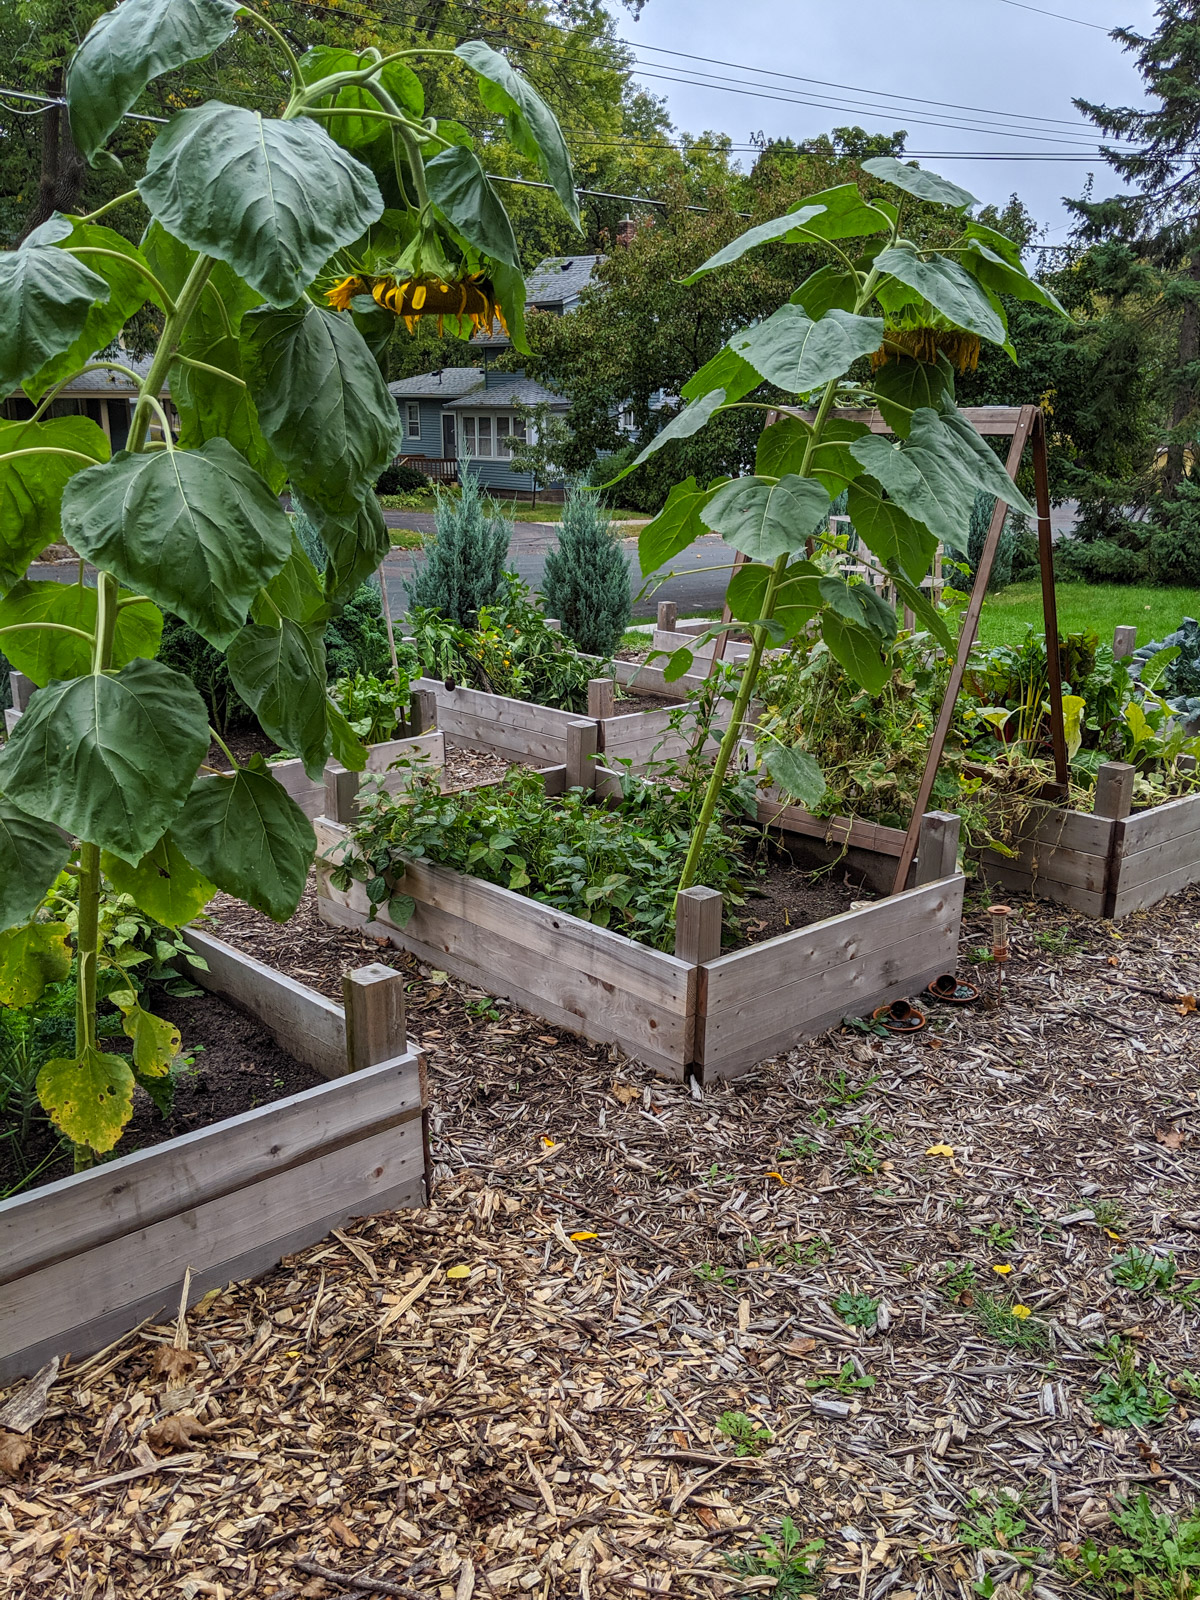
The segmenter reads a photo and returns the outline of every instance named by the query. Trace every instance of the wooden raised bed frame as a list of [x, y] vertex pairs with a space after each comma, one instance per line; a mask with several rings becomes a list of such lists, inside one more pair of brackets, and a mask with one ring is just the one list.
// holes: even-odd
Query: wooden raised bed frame
[[189, 1267], [191, 1303], [213, 1287], [261, 1273], [356, 1216], [428, 1203], [424, 1058], [405, 1037], [403, 977], [378, 963], [344, 977], [344, 1008], [204, 933], [188, 929], [185, 940], [209, 963], [207, 972], [186, 967], [196, 982], [258, 1020], [285, 1051], [331, 1080], [325, 1084], [0, 1202], [0, 1383], [34, 1371], [54, 1355], [87, 1356], [149, 1319], [174, 1312]]
[[[399, 888], [416, 902], [415, 914], [401, 930], [381, 907], [373, 916], [362, 884], [340, 892], [329, 881], [332, 868], [350, 843], [349, 827], [335, 818], [318, 818], [318, 911], [327, 923], [364, 930], [568, 1030], [600, 1043], [613, 1044], [666, 1077], [728, 1078], [841, 1020], [919, 991], [933, 978], [956, 967], [964, 882], [955, 867], [959, 819], [932, 812], [926, 821], [912, 889], [726, 956], [720, 954], [721, 902], [717, 892], [699, 887], [682, 895], [674, 955], [665, 953], [503, 888], [431, 863], [411, 864]], [[594, 781], [599, 796], [620, 791], [620, 775], [600, 767], [591, 778], [582, 745], [595, 741], [595, 725], [580, 721], [573, 731], [572, 757], [580, 783]], [[544, 773], [548, 793], [560, 792], [572, 773], [558, 767]]]

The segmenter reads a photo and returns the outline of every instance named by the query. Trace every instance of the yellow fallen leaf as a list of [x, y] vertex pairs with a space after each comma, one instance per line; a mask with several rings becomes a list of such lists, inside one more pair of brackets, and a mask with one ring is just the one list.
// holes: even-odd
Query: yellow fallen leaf
[[1109, 1238], [1117, 1242], [1121, 1242], [1121, 1235], [1109, 1228], [1105, 1228], [1104, 1231]]
[[1193, 993], [1180, 994], [1178, 1004], [1173, 1008], [1182, 1016], [1187, 1016], [1197, 1012], [1197, 1000]]
[[1012, 1308], [1012, 1313], [1014, 1317], [1023, 1320], [1031, 1316], [1032, 1312], [1030, 1308], [1022, 1304], [1015, 1304]]
[[542, 1144], [548, 1149], [551, 1149], [555, 1148], [556, 1142], [548, 1136], [542, 1135]]
[[955, 1152], [953, 1146], [946, 1144], [935, 1144], [926, 1149], [925, 1154], [929, 1156], [937, 1156], [949, 1159], [953, 1159]]
[[471, 1268], [466, 1265], [457, 1265], [447, 1269], [446, 1276], [448, 1279], [457, 1280], [468, 1278], [471, 1273]]
[[999, 1275], [1005, 1275], [1011, 1273], [1013, 1269], [1012, 1264], [992, 1264], [992, 1271]]
[[598, 1235], [594, 1232], [580, 1231], [569, 1235], [570, 1240], [574, 1242], [588, 1241], [597, 1239]]
[[768, 1171], [764, 1176], [775, 1178], [784, 1186], [789, 1186], [786, 1179], [778, 1171]]
[[445, 971], [435, 969], [430, 972], [429, 981], [436, 985], [442, 985], [449, 981], [449, 973]]

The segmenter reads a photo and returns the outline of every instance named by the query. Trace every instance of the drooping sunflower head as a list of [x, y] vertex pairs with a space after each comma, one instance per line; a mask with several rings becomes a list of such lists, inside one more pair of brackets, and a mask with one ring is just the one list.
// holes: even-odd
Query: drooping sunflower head
[[496, 322], [506, 334], [507, 329], [492, 281], [484, 274], [478, 273], [448, 280], [434, 275], [412, 276], [398, 279], [392, 276], [358, 277], [342, 280], [327, 292], [326, 298], [329, 304], [345, 310], [356, 294], [370, 294], [378, 305], [403, 318], [410, 332], [415, 332], [419, 318], [437, 316], [439, 335], [446, 319], [468, 322], [474, 332], [490, 332]]
[[944, 355], [960, 373], [976, 370], [980, 356], [981, 344], [978, 336], [952, 327], [907, 326], [886, 328], [883, 343], [871, 356], [872, 367], [877, 370], [889, 361], [907, 357], [928, 364], [936, 364], [939, 353]]
[[369, 282], [360, 276], [355, 275], [343, 278], [326, 291], [326, 301], [332, 307], [340, 311], [348, 310], [353, 298], [371, 293]]

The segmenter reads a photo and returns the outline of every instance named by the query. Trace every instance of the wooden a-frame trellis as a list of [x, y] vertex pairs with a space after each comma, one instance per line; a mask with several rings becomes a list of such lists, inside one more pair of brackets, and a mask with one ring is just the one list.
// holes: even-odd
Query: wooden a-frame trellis
[[[1046, 644], [1051, 737], [1055, 764], [1055, 780], [1046, 798], [1062, 798], [1067, 793], [1068, 763], [1063, 713], [1047, 459], [1046, 421], [1041, 406], [963, 408], [963, 414], [982, 436], [1011, 439], [1005, 470], [1015, 482], [1027, 448], [1032, 444], [1040, 571]], [[898, 861], [892, 894], [904, 891], [916, 852], [921, 820], [927, 810], [971, 650], [976, 640], [979, 620], [1008, 508], [997, 498], [960, 632], [957, 654], [936, 721], [912, 817]], [[865, 423], [873, 434], [887, 434], [893, 431], [879, 412], [833, 411], [836, 418]], [[723, 656], [726, 634], [717, 638], [713, 661]], [[748, 559], [739, 553], [734, 569], [735, 573]], [[722, 621], [731, 622], [731, 610], [726, 602]], [[808, 422], [812, 413], [793, 412]]]

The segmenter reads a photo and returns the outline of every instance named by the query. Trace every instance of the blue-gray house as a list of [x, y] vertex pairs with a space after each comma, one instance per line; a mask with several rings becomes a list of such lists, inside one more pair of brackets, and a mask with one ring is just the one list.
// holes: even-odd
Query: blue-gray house
[[[481, 358], [481, 366], [446, 369], [394, 382], [388, 386], [399, 407], [404, 430], [402, 461], [438, 480], [455, 480], [462, 463], [469, 459], [474, 473], [488, 489], [528, 493], [534, 486], [532, 475], [511, 471], [511, 447], [506, 441], [523, 436], [525, 426], [514, 407], [547, 403], [554, 412], [566, 413], [569, 400], [517, 371], [500, 372], [488, 366], [489, 355], [510, 348], [510, 340], [497, 329], [469, 341]], [[562, 315], [574, 308], [600, 257], [586, 255], [546, 260], [527, 280], [527, 314], [535, 312]]]

